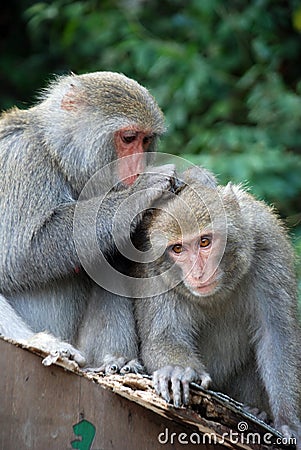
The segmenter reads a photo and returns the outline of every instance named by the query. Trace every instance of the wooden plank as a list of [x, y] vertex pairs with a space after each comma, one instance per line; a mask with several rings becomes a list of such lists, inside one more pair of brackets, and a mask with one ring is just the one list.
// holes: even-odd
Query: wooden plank
[[[192, 406], [188, 408], [175, 408], [156, 395], [153, 389], [151, 380], [138, 375], [130, 374], [124, 376], [114, 375], [105, 377], [84, 373], [67, 361], [58, 360], [56, 364], [46, 367], [41, 364], [41, 357], [36, 355], [33, 351], [45, 356], [42, 351], [23, 349], [24, 345], [0, 340], [0, 361], [2, 372], [0, 387], [0, 450], [47, 449], [67, 449], [78, 448], [84, 450], [134, 450], [179, 449], [184, 447], [189, 450], [197, 448], [206, 449], [230, 449], [262, 450], [282, 447], [263, 445], [262, 437], [268, 433], [274, 439], [282, 435], [263, 423], [259, 422], [231, 399], [225, 399], [214, 393], [199, 391], [196, 385], [192, 392]], [[261, 437], [260, 443], [246, 440], [238, 427], [242, 419], [250, 432]]]
[[[177, 442], [176, 437], [183, 433], [191, 433], [198, 430], [174, 423], [90, 381], [84, 377], [80, 377], [57, 366], [46, 367], [42, 366], [40, 357], [6, 342], [0, 340], [0, 358], [2, 370], [1, 384], [0, 423], [0, 448], [4, 450], [28, 449], [35, 450], [52, 450], [77, 448], [90, 449], [89, 442], [84, 446], [83, 442], [79, 443], [80, 447], [72, 447], [72, 441], [80, 438], [73, 433], [73, 426], [77, 424], [84, 419], [95, 427], [95, 435], [91, 449], [96, 450], [153, 450], [161, 448], [170, 450], [177, 448], [170, 442]], [[184, 447], [189, 450], [195, 449], [195, 445], [189, 444]], [[164, 445], [159, 442], [158, 438], [161, 433], [161, 442], [167, 441]], [[225, 448], [217, 444], [216, 449]], [[204, 449], [210, 447], [205, 444]], [[83, 425], [82, 430], [86, 431]]]

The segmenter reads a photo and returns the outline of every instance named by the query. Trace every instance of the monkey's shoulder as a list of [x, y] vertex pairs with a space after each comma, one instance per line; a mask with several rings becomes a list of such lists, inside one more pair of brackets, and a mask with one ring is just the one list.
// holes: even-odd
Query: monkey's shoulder
[[7, 111], [2, 113], [0, 117], [0, 139], [7, 137], [13, 136], [18, 137], [19, 133], [26, 129], [30, 123], [31, 119], [31, 110], [22, 110], [16, 107], [14, 107]]
[[286, 235], [287, 231], [284, 220], [280, 216], [279, 212], [273, 204], [269, 204], [265, 201], [257, 198], [252, 194], [241, 186], [239, 185], [233, 185], [232, 187], [236, 197], [243, 217], [254, 226], [256, 230], [264, 232], [267, 231], [274, 232]]

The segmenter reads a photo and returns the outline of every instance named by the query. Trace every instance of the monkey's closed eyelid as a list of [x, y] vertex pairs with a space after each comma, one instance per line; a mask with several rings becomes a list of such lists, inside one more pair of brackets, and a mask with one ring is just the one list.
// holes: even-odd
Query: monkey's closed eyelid
[[145, 136], [143, 139], [143, 141], [146, 145], [146, 143], [150, 143], [154, 138], [154, 135], [147, 135], [149, 136]]
[[121, 138], [123, 142], [129, 144], [127, 143], [131, 143], [135, 141], [137, 137], [137, 133], [133, 132], [128, 132], [129, 134], [124, 133], [124, 134], [121, 135]]

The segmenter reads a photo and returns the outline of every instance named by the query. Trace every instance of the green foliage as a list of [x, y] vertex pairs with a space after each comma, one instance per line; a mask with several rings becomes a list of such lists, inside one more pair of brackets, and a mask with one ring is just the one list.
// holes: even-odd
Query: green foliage
[[[183, 156], [216, 172], [222, 182], [232, 181], [246, 183], [254, 194], [277, 206], [282, 216], [286, 217], [295, 237], [295, 247], [301, 258], [301, 100], [300, 58], [301, 50], [301, 10], [298, 0], [279, 1], [263, 0], [225, 2], [221, 0], [153, 0], [149, 2], [141, 0], [87, 0], [83, 1], [61, 0], [38, 2], [26, 0], [23, 11], [20, 5], [16, 6], [22, 14], [25, 40], [28, 44], [28, 53], [18, 53], [11, 39], [5, 52], [1, 52], [0, 69], [11, 78], [14, 85], [24, 84], [29, 96], [49, 78], [49, 74], [73, 71], [77, 73], [100, 70], [112, 70], [125, 73], [150, 88], [166, 115], [168, 131], [160, 150]], [[12, 72], [13, 58], [9, 52], [12, 47], [18, 65], [18, 72]]]
[[301, 105], [298, 91], [301, 87], [298, 60], [301, 47], [300, 36], [292, 27], [294, 9], [298, 15], [297, 5], [291, 2], [290, 6], [269, 0], [254, 1], [249, 4], [238, 0], [227, 4], [220, 0], [191, 1], [187, 4], [182, 1], [88, 1], [57, 0], [50, 2], [34, 2], [24, 13], [33, 48], [32, 65], [40, 66], [44, 79], [50, 62], [56, 72], [74, 71], [78, 73], [97, 70], [117, 70], [135, 78], [150, 88], [166, 114], [169, 131], [160, 148], [164, 151], [184, 155], [195, 155], [195, 162], [207, 164], [220, 175], [222, 180], [246, 181], [255, 193], [276, 205], [285, 216], [292, 214], [300, 207], [301, 177], [299, 176], [301, 167], [301, 135], [300, 131]]

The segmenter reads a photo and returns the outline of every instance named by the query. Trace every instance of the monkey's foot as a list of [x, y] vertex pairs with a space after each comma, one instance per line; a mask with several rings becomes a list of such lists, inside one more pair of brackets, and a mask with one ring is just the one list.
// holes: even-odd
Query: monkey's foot
[[136, 358], [131, 360], [124, 357], [119, 357], [112, 355], [106, 355], [103, 360], [102, 366], [95, 368], [84, 368], [83, 370], [86, 372], [93, 372], [95, 373], [102, 372], [106, 375], [120, 373], [120, 374], [133, 373], [143, 373], [144, 371], [143, 367]]
[[294, 427], [284, 424], [279, 426], [275, 425], [276, 429], [278, 429], [283, 435], [288, 442], [290, 442], [292, 438], [296, 439], [296, 446], [297, 450], [301, 450], [301, 423], [297, 424], [295, 424]]
[[247, 406], [249, 405], [244, 405], [244, 409], [249, 413], [253, 415], [260, 420], [264, 421], [264, 422], [268, 423], [269, 419], [267, 414], [265, 411], [261, 411], [261, 410], [255, 407]]
[[206, 372], [198, 372], [192, 368], [173, 365], [169, 365], [159, 369], [153, 373], [153, 379], [155, 391], [160, 395], [168, 402], [170, 402], [172, 396], [174, 406], [179, 407], [182, 405], [187, 405], [189, 402], [189, 383], [194, 381], [197, 382], [201, 382], [201, 386], [207, 389], [211, 382], [211, 376]]
[[48, 366], [54, 363], [59, 359], [67, 359], [71, 360], [75, 362], [80, 366], [85, 366], [85, 359], [81, 352], [68, 343], [61, 341], [54, 336], [45, 332], [41, 332], [33, 335], [32, 337], [26, 340], [26, 344], [37, 349], [39, 349], [46, 353], [50, 354], [42, 360], [43, 365]]

